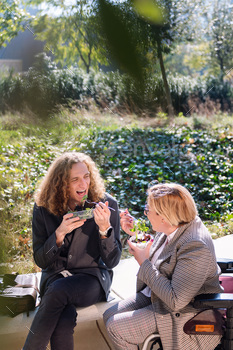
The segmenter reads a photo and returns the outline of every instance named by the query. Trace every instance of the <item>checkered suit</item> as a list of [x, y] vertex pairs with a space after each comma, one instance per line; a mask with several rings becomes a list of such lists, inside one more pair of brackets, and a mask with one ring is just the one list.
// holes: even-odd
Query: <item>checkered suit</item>
[[[116, 349], [137, 350], [137, 343], [142, 343], [147, 335], [147, 328], [154, 328], [153, 332], [159, 332], [162, 342], [164, 350], [213, 350], [220, 341], [220, 337], [207, 335], [195, 336], [186, 335], [183, 331], [183, 327], [186, 321], [193, 317], [198, 311], [192, 307], [192, 300], [196, 295], [206, 293], [218, 293], [222, 291], [219, 282], [219, 276], [220, 270], [217, 264], [212, 240], [210, 234], [198, 216], [196, 219], [189, 223], [180, 227], [170, 242], [166, 245], [153, 267], [150, 261], [154, 253], [163, 243], [166, 237], [163, 233], [157, 233], [153, 244], [151, 248], [151, 254], [150, 259], [144, 261], [139, 269], [137, 277], [137, 294], [142, 295], [141, 291], [147, 284], [152, 290], [151, 301], [146, 301], [146, 297], [139, 298], [138, 306], [136, 297], [134, 304], [135, 309], [141, 308], [136, 314], [136, 318], [134, 323], [134, 313], [131, 313], [130, 318], [127, 310], [124, 320], [124, 307], [128, 308], [127, 301], [123, 301], [123, 306], [119, 305], [115, 306], [104, 314], [106, 326], [112, 340], [116, 345]], [[134, 326], [142, 336], [134, 340], [127, 335]], [[145, 326], [145, 312], [144, 307], [148, 308], [150, 305], [152, 301], [153, 314], [150, 312]], [[112, 314], [117, 312], [118, 316]], [[140, 306], [144, 303], [147, 306]]]

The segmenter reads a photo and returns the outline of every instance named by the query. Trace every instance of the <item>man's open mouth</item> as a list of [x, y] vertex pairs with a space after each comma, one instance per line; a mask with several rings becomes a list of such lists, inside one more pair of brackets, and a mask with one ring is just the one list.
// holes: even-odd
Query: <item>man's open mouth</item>
[[81, 195], [81, 194], [85, 195], [86, 191], [87, 190], [82, 190], [84, 191], [76, 191], [77, 194]]

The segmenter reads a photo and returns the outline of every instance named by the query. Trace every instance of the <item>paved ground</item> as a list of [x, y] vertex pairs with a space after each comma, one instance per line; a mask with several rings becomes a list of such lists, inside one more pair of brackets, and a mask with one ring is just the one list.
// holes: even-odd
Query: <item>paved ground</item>
[[215, 249], [217, 258], [228, 258], [233, 260], [233, 234], [232, 234], [214, 240]]

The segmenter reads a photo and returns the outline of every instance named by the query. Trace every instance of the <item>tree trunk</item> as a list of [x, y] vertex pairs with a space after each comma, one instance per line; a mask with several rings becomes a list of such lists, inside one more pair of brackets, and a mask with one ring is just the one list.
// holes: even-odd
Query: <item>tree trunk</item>
[[220, 69], [220, 80], [222, 84], [224, 80], [225, 71], [224, 69], [223, 58], [222, 58], [220, 53], [218, 53], [218, 57]]
[[159, 41], [157, 41], [157, 50], [159, 61], [163, 79], [166, 96], [168, 108], [168, 114], [170, 119], [172, 120], [174, 116], [174, 111], [173, 109], [171, 97], [170, 90], [168, 83], [165, 69], [163, 59], [161, 47], [161, 45]]
[[83, 56], [81, 51], [79, 47], [76, 45], [78, 51], [80, 55], [80, 57], [86, 69], [86, 73], [89, 74], [90, 68], [90, 64], [91, 60], [89, 56], [89, 61], [88, 63], [86, 62], [84, 57]]

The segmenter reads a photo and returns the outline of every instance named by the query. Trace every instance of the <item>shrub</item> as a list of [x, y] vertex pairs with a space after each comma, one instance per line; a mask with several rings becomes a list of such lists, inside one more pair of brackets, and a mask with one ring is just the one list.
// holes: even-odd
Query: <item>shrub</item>
[[[149, 75], [145, 77], [144, 89], [127, 75], [118, 73], [118, 71], [105, 73], [101, 71], [97, 72], [92, 71], [88, 74], [82, 70], [77, 68], [63, 69], [57, 69], [50, 59], [43, 54], [38, 56], [34, 66], [27, 72], [23, 75], [13, 76], [11, 72], [8, 77], [1, 78], [0, 89], [0, 93], [1, 111], [4, 112], [9, 109], [20, 111], [27, 107], [35, 113], [44, 116], [48, 115], [55, 110], [60, 105], [68, 106], [74, 103], [79, 107], [88, 109], [93, 102], [102, 109], [108, 109], [119, 111], [135, 112], [138, 114], [143, 110], [154, 114], [160, 110], [167, 112], [167, 105], [163, 82], [160, 75]], [[232, 111], [233, 101], [233, 89], [229, 83], [220, 81], [215, 77], [203, 78], [192, 78], [178, 75], [174, 76], [169, 75], [168, 78], [174, 110], [177, 114], [181, 112], [185, 115], [195, 113], [211, 114], [220, 111]]]

